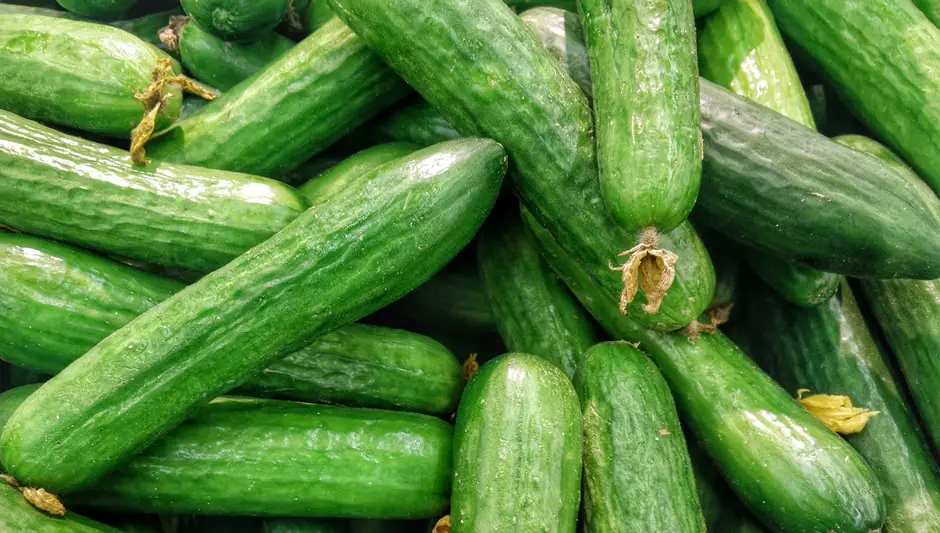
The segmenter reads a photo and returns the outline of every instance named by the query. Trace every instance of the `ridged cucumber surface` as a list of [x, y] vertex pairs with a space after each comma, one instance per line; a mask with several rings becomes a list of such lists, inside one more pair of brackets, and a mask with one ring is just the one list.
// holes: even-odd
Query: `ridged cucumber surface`
[[348, 184], [348, 182], [393, 160], [407, 155], [421, 148], [418, 144], [397, 142], [377, 145], [358, 152], [331, 167], [298, 187], [298, 191], [310, 202], [315, 202], [329, 197], [334, 193], [342, 191]]
[[181, 0], [182, 7], [200, 26], [227, 41], [253, 41], [271, 32], [286, 16], [290, 6], [290, 0]]
[[19, 491], [4, 483], [0, 483], [0, 530], [11, 533], [18, 532], [43, 533], [121, 533], [120, 531], [104, 524], [90, 520], [74, 513], [70, 512], [64, 517], [54, 517], [35, 508], [25, 500]]
[[537, 36], [544, 46], [561, 64], [590, 100], [593, 96], [593, 92], [588, 55], [584, 41], [583, 30], [578, 13], [556, 7], [538, 7], [526, 10], [519, 17]]

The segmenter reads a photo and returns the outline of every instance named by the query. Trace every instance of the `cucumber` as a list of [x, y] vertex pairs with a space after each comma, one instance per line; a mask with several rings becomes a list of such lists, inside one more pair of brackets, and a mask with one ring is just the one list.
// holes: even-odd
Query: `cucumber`
[[726, 0], [692, 0], [693, 10], [695, 17], [702, 17], [712, 12], [720, 7]]
[[309, 4], [306, 11], [305, 22], [306, 30], [311, 33], [317, 30], [334, 16], [326, 0], [310, 0]]
[[693, 342], [682, 336], [650, 330], [611, 309], [610, 298], [581, 267], [567, 255], [531, 214], [524, 212], [524, 218], [543, 246], [543, 255], [578, 298], [612, 337], [637, 343], [658, 367], [672, 390], [680, 415], [739, 497], [756, 517], [773, 530], [786, 533], [810, 533], [823, 531], [868, 533], [879, 528], [885, 519], [884, 500], [874, 473], [850, 445], [815, 419], [720, 332], [702, 336]]
[[[4, 110], [26, 117], [103, 135], [126, 138], [145, 115], [145, 105], [134, 96], [144, 92], [151, 84], [158, 60], [170, 56], [124, 31], [95, 23], [43, 16], [10, 14], [0, 16], [0, 99]], [[156, 119], [157, 128], [166, 126], [178, 115], [182, 98], [180, 89], [169, 85], [165, 90], [163, 105]]]
[[850, 0], [768, 0], [782, 31], [815, 59], [839, 93], [840, 97], [864, 123], [908, 161], [936, 192], [940, 193], [940, 102], [930, 96], [940, 90], [940, 31], [911, 1], [872, 0], [861, 3]]
[[576, 0], [505, 0], [505, 3], [511, 7], [520, 10], [527, 10], [530, 8], [537, 8], [537, 6], [545, 6], [570, 10], [576, 10]]
[[[426, 280], [467, 244], [493, 205], [506, 168], [506, 155], [499, 145], [491, 140], [469, 139], [440, 144], [384, 166], [358, 180], [325, 203], [304, 213], [278, 234], [127, 324], [55, 377], [18, 409], [0, 437], [0, 460], [23, 483], [64, 494], [84, 487], [151, 443], [201, 405], [273, 362], [328, 332], [379, 309]], [[115, 356], [122, 358], [120, 367], [112, 364]]]
[[136, 0], [57, 0], [58, 4], [62, 7], [71, 12], [88, 17], [105, 20], [110, 20], [118, 18], [125, 13], [138, 2]]
[[303, 212], [307, 203], [293, 188], [272, 180], [247, 175], [165, 163], [154, 164], [144, 167], [133, 165], [127, 152], [63, 134], [5, 111], [0, 111], [0, 223], [26, 232], [70, 242], [112, 254], [170, 267], [206, 271], [217, 269], [274, 234]]
[[738, 299], [740, 280], [742, 276], [742, 268], [739, 249], [736, 245], [714, 232], [706, 230], [702, 236], [709, 254], [713, 259], [713, 263], [716, 275], [716, 288], [709, 309], [723, 308], [736, 303]]
[[[592, 73], [598, 174], [602, 195], [614, 219], [627, 230], [637, 235], [636, 246], [624, 252], [624, 280], [631, 278], [634, 285], [642, 275], [648, 303], [654, 310], [676, 274], [674, 264], [683, 258], [659, 243], [659, 234], [671, 231], [688, 218], [695, 203], [701, 181], [702, 155], [698, 77], [694, 18], [690, 0], [579, 0], [578, 4]], [[624, 302], [633, 297], [625, 293]]]
[[23, 498], [19, 491], [4, 483], [0, 483], [0, 531], [9, 532], [50, 533], [121, 533], [120, 531], [109, 526], [85, 518], [70, 511], [65, 517], [54, 517], [35, 508]]
[[841, 281], [841, 276], [804, 266], [796, 263], [775, 258], [754, 250], [747, 250], [745, 260], [758, 277], [773, 287], [776, 292], [790, 302], [801, 307], [813, 307], [828, 301], [836, 291]]
[[[653, 363], [643, 354], [626, 342], [610, 342], [597, 345], [588, 350], [576, 384], [581, 404], [584, 441], [584, 498], [585, 532], [658, 531], [705, 533], [706, 528], [698, 498], [689, 455], [669, 388]], [[664, 504], [650, 506], [656, 500]]]
[[[617, 225], [603, 204], [597, 179], [590, 108], [582, 92], [523, 22], [499, 0], [481, 0], [471, 3], [442, 0], [330, 0], [336, 14], [352, 28], [463, 134], [483, 134], [503, 144], [514, 161], [512, 189], [567, 250], [612, 294], [621, 294], [625, 288], [621, 273], [610, 270], [611, 265], [623, 262], [616, 255], [635, 244], [636, 234]], [[699, 315], [710, 302], [715, 280], [708, 255], [691, 226], [684, 224], [662, 238], [662, 246], [683, 257], [676, 267], [676, 281], [655, 314], [642, 294], [626, 310], [649, 327], [665, 330], [681, 329]], [[480, 79], [497, 79], [500, 83], [480, 83]]]
[[788, 390], [808, 388], [813, 392], [849, 396], [855, 405], [880, 412], [869, 420], [862, 431], [846, 437], [872, 467], [882, 488], [887, 506], [886, 532], [940, 531], [940, 480], [937, 476], [937, 468], [913, 413], [907, 405], [884, 354], [868, 328], [848, 284], [843, 281], [839, 294], [815, 309], [798, 309], [762, 291], [751, 291], [752, 302], [760, 314], [751, 314], [752, 329], [762, 346], [759, 363]]
[[161, 41], [159, 35], [160, 30], [167, 25], [171, 17], [180, 15], [183, 11], [178, 8], [141, 16], [135, 18], [113, 21], [109, 23], [110, 26], [118, 28], [128, 32], [151, 44], [153, 44], [165, 50], [165, 46]]
[[581, 473], [581, 414], [576, 394], [570, 381], [558, 368], [539, 357], [527, 354], [507, 354], [484, 364], [467, 386], [458, 411], [454, 433], [454, 471], [451, 504], [453, 533], [492, 531], [545, 532], [574, 533], [579, 509]]
[[0, 432], [18, 406], [22, 404], [25, 400], [39, 388], [39, 384], [32, 384], [16, 387], [4, 392], [0, 393]]
[[445, 141], [460, 138], [460, 133], [428, 102], [422, 100], [408, 105], [396, 108], [378, 119], [375, 128], [376, 135], [381, 139], [402, 142], [407, 142], [426, 146]]
[[913, 2], [926, 16], [935, 26], [940, 24], [940, 2], [937, 0], [913, 0]]
[[333, 194], [340, 192], [347, 186], [349, 182], [399, 157], [403, 157], [420, 149], [419, 145], [408, 143], [389, 143], [374, 146], [361, 151], [349, 157], [321, 173], [300, 186], [298, 190], [308, 201], [313, 202], [327, 198]]
[[194, 77], [226, 92], [277, 59], [293, 47], [296, 43], [288, 38], [272, 32], [266, 34], [251, 42], [245, 43], [229, 42], [205, 30], [197, 24], [191, 23], [189, 17], [176, 17], [169, 20], [169, 25], [161, 33], [160, 38], [173, 51], [178, 52], [182, 64]]
[[287, 14], [291, 0], [181, 0], [182, 7], [195, 22], [208, 31], [227, 41], [252, 41], [272, 32]]
[[267, 176], [278, 176], [296, 167], [411, 91], [348, 27], [335, 20], [328, 23], [252, 77], [236, 86], [196, 114], [177, 122], [149, 143], [148, 152], [153, 158], [225, 170], [233, 170]]
[[517, 209], [510, 209], [502, 216], [492, 216], [478, 238], [477, 253], [480, 275], [484, 282], [502, 339], [510, 351], [538, 355], [561, 369], [571, 379], [580, 367], [586, 351], [596, 343], [592, 320], [542, 258], [536, 241], [522, 222]]
[[[556, 58], [587, 97], [591, 100], [593, 93], [588, 55], [584, 42], [583, 30], [578, 15], [571, 11], [554, 7], [538, 7], [524, 11], [519, 18], [533, 31], [546, 49]], [[573, 5], [570, 9], [577, 8]]]
[[262, 521], [260, 533], [347, 533], [350, 531], [348, 521], [324, 519], [282, 518], [269, 518]]

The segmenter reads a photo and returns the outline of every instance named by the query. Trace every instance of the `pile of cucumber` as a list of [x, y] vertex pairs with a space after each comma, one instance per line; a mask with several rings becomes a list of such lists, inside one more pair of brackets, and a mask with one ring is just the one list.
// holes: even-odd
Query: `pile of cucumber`
[[940, 0], [16, 0], [0, 3], [0, 533], [191, 532], [298, 533], [705, 533], [940, 533]]

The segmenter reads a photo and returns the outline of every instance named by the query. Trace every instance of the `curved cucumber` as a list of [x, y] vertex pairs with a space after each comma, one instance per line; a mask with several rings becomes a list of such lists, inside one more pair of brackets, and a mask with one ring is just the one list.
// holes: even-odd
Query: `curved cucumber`
[[[588, 98], [592, 98], [593, 92], [588, 55], [584, 42], [583, 29], [577, 13], [555, 7], [538, 7], [524, 11], [519, 18], [533, 31], [546, 49], [557, 59]], [[576, 9], [575, 5], [569, 9]]]
[[720, 7], [726, 0], [692, 0], [693, 10], [695, 17], [702, 17], [712, 12]]
[[[0, 437], [0, 459], [22, 483], [65, 494], [84, 487], [150, 444], [200, 406], [271, 363], [336, 328], [356, 320], [394, 300], [429, 278], [470, 241], [495, 201], [507, 163], [505, 152], [492, 140], [468, 139], [435, 145], [363, 176], [327, 202], [305, 212], [278, 234], [160, 304], [117, 331], [43, 386], [20, 407]], [[117, 355], [123, 364], [112, 364]]]
[[672, 390], [680, 414], [739, 497], [760, 520], [776, 531], [787, 533], [815, 533], [821, 531], [867, 533], [880, 527], [885, 517], [884, 503], [877, 479], [862, 457], [846, 442], [815, 419], [720, 332], [702, 336], [693, 342], [682, 336], [649, 330], [611, 309], [609, 298], [580, 267], [568, 257], [531, 215], [524, 212], [524, 217], [542, 244], [544, 256], [582, 303], [614, 338], [640, 343], [640, 347], [656, 363]]
[[306, 11], [305, 24], [306, 30], [311, 33], [317, 30], [334, 16], [326, 0], [310, 0], [309, 4]]
[[506, 216], [492, 216], [478, 237], [477, 255], [480, 273], [485, 285], [501, 336], [510, 351], [537, 355], [554, 364], [572, 379], [578, 370], [586, 352], [595, 342], [592, 320], [541, 257], [538, 244], [521, 220], [517, 209], [507, 210]]
[[926, 16], [935, 26], [940, 24], [940, 1], [936, 0], [913, 0], [913, 2]]
[[754, 250], [746, 250], [746, 261], [758, 277], [773, 287], [776, 292], [793, 304], [803, 307], [812, 307], [824, 303], [835, 294], [841, 281], [842, 277], [836, 274], [821, 271], [795, 263], [778, 259]]
[[69, 11], [80, 15], [103, 20], [115, 19], [126, 13], [139, 0], [57, 0], [59, 5]]
[[260, 533], [347, 533], [350, 531], [348, 521], [324, 519], [282, 518], [269, 518], [262, 521]]
[[145, 167], [133, 165], [127, 152], [67, 135], [4, 111], [0, 113], [0, 223], [26, 232], [67, 241], [109, 253], [165, 266], [204, 271], [216, 269], [274, 234], [303, 212], [307, 203], [293, 188], [272, 180], [248, 175], [166, 163], [154, 163]]
[[182, 7], [200, 26], [227, 41], [251, 41], [270, 33], [287, 14], [291, 0], [181, 0]]
[[[626, 342], [598, 344], [588, 351], [577, 378], [577, 389], [581, 404], [584, 440], [584, 493], [585, 531], [592, 533], [632, 531], [659, 531], [705, 533], [705, 524], [699, 502], [689, 455], [669, 388], [653, 363], [643, 354]], [[656, 501], [667, 501], [662, 505], [649, 505]]]
[[377, 135], [382, 139], [413, 143], [425, 146], [462, 137], [460, 133], [428, 102], [423, 100], [396, 109], [380, 119], [375, 127]]
[[767, 294], [752, 294], [753, 309], [760, 309], [760, 314], [752, 314], [752, 331], [760, 335], [762, 366], [789, 391], [806, 388], [815, 393], [849, 396], [855, 405], [880, 412], [869, 420], [862, 432], [846, 437], [872, 467], [882, 488], [887, 506], [886, 533], [940, 531], [940, 481], [937, 476], [937, 468], [914, 416], [904, 399], [885, 358], [876, 341], [871, 335], [847, 283], [843, 282], [840, 293], [825, 304], [813, 309], [797, 309]]
[[393, 160], [407, 155], [420, 149], [419, 145], [409, 143], [400, 142], [377, 145], [363, 150], [347, 158], [311, 179], [299, 187], [298, 191], [310, 202], [316, 202], [321, 199], [325, 199], [333, 194], [341, 191], [347, 186], [349, 181], [353, 180]]
[[574, 388], [568, 379], [558, 368], [539, 357], [526, 354], [507, 354], [484, 364], [466, 387], [458, 412], [454, 436], [454, 473], [451, 503], [452, 528], [455, 533], [501, 531], [574, 533], [579, 509], [581, 473], [581, 414]]
[[407, 94], [411, 90], [366, 45], [364, 41], [338, 20], [328, 23], [270, 64], [255, 76], [239, 84], [194, 115], [179, 121], [151, 141], [147, 150], [153, 158], [226, 170], [234, 170], [268, 176], [277, 176], [296, 167]]
[[4, 483], [0, 483], [0, 530], [10, 532], [51, 533], [122, 533], [111, 527], [80, 516], [72, 512], [63, 517], [54, 517], [35, 508], [25, 500], [19, 491]]
[[[126, 137], [145, 115], [145, 106], [134, 96], [149, 88], [158, 59], [169, 57], [161, 51], [126, 32], [104, 25], [74, 20], [33, 15], [2, 15], [0, 19], [0, 99], [4, 110], [26, 117], [109, 136]], [[164, 105], [157, 118], [157, 128], [166, 126], [178, 115], [182, 99], [179, 88], [167, 87]]]

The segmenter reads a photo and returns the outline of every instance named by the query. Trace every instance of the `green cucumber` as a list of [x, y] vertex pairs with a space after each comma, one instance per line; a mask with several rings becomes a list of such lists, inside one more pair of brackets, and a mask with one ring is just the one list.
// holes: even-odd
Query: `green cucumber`
[[[336, 328], [356, 320], [393, 301], [430, 277], [470, 241], [495, 201], [507, 163], [505, 152], [492, 140], [464, 139], [427, 148], [363, 176], [326, 202], [304, 213], [279, 233], [116, 331], [50, 381], [18, 409], [0, 437], [0, 459], [21, 482], [65, 494], [88, 485], [171, 429], [195, 409], [271, 363]], [[112, 364], [120, 356], [121, 366]]]
[[695, 203], [701, 179], [702, 155], [698, 77], [694, 18], [690, 0], [579, 0], [578, 4], [592, 73], [598, 173], [603, 198], [614, 219], [628, 230], [643, 233], [638, 244], [648, 246], [635, 252], [630, 259], [643, 258], [641, 269], [671, 270], [662, 257], [647, 256], [649, 249], [661, 248], [656, 235], [671, 231], [688, 218]]
[[314, 203], [321, 199], [327, 198], [333, 194], [342, 191], [349, 182], [395, 159], [403, 157], [420, 149], [419, 145], [399, 142], [377, 145], [359, 152], [347, 158], [316, 176], [299, 187], [298, 191], [309, 201]]
[[451, 502], [451, 520], [454, 533], [502, 531], [574, 533], [579, 509], [581, 474], [581, 414], [576, 394], [570, 381], [558, 368], [539, 357], [527, 354], [508, 354], [494, 359], [481, 367], [466, 388], [457, 415], [454, 433], [454, 472]]
[[375, 126], [376, 134], [380, 139], [413, 143], [426, 146], [445, 141], [460, 138], [460, 133], [428, 102], [421, 100], [412, 104], [394, 109], [379, 119]]
[[833, 138], [835, 142], [871, 157], [887, 165], [897, 171], [902, 173], [910, 179], [915, 181], [919, 178], [914, 172], [904, 161], [888, 148], [877, 141], [863, 135], [851, 134], [838, 136]]
[[332, 20], [252, 77], [236, 86], [195, 114], [177, 122], [150, 142], [147, 151], [153, 158], [225, 170], [234, 170], [268, 176], [278, 176], [296, 167], [411, 91], [366, 45], [364, 41], [338, 20]]
[[887, 506], [886, 533], [940, 531], [940, 480], [937, 476], [937, 468], [913, 413], [907, 405], [884, 354], [871, 334], [847, 283], [843, 281], [839, 294], [817, 308], [799, 309], [769, 295], [766, 290], [751, 292], [753, 308], [761, 312], [751, 314], [752, 330], [763, 348], [758, 362], [782, 385], [789, 390], [808, 389], [815, 393], [849, 396], [854, 405], [871, 409], [880, 413], [869, 420], [862, 431], [846, 437], [872, 467], [883, 490]]
[[[611, 270], [611, 265], [623, 263], [616, 255], [635, 244], [636, 234], [619, 226], [604, 207], [597, 179], [591, 110], [582, 92], [526, 25], [500, 0], [480, 0], [472, 3], [444, 0], [330, 0], [336, 14], [345, 21], [463, 134], [488, 136], [504, 145], [513, 160], [512, 189], [567, 250], [582, 262], [613, 296], [624, 292], [622, 273]], [[674, 231], [663, 236], [661, 245], [683, 258], [676, 266], [676, 280], [657, 313], [647, 314], [645, 295], [640, 295], [626, 311], [650, 327], [666, 330], [682, 329], [710, 304], [715, 279], [707, 253], [691, 226], [683, 223]]]
[[181, 5], [188, 15], [201, 27], [227, 41], [242, 42], [255, 40], [271, 32], [286, 17], [290, 4], [290, 0], [181, 0]]
[[[182, 13], [182, 9], [173, 9], [134, 18], [110, 21], [105, 24], [128, 32], [151, 44], [163, 46], [158, 36], [159, 30], [165, 26], [171, 17]], [[28, 14], [77, 20], [84, 20], [81, 16], [68, 11], [18, 5], [0, 4], [0, 15], [11, 14]]]
[[544, 6], [572, 10], [576, 10], [576, 0], [505, 0], [505, 3], [511, 7], [520, 10], [529, 10], [529, 8], [536, 8], [539, 6]]
[[[654, 364], [643, 354], [625, 341], [598, 344], [588, 351], [577, 379], [577, 389], [583, 415], [584, 453], [584, 496], [585, 532], [659, 531], [704, 533], [706, 528], [698, 498], [689, 454], [669, 388]], [[668, 501], [663, 505], [650, 505], [657, 501]]]
[[310, 0], [309, 4], [306, 11], [305, 20], [305, 27], [308, 32], [311, 33], [317, 30], [334, 16], [326, 0]]
[[548, 231], [540, 227], [532, 215], [524, 211], [524, 218], [543, 246], [543, 255], [582, 303], [614, 338], [635, 342], [657, 365], [671, 388], [681, 416], [738, 496], [759, 519], [772, 529], [785, 533], [847, 532], [868, 533], [879, 528], [885, 519], [884, 501], [874, 473], [851, 446], [815, 419], [720, 332], [702, 336], [693, 342], [682, 336], [650, 330], [611, 309], [611, 299], [576, 261], [567, 256]]
[[940, 193], [940, 102], [930, 96], [940, 90], [940, 30], [910, 1], [870, 0], [860, 3], [853, 0], [768, 0], [781, 30], [814, 58], [838, 91], [841, 98], [862, 121], [909, 162], [936, 192]]
[[169, 20], [167, 28], [162, 30], [160, 37], [171, 50], [178, 52], [182, 65], [196, 78], [226, 92], [268, 65], [292, 48], [296, 44], [291, 39], [272, 32], [248, 43], [229, 42], [205, 30], [197, 24], [191, 23], [189, 17], [180, 17]]
[[940, 2], [937, 0], [913, 0], [913, 2], [926, 16], [935, 26], [940, 25]]
[[746, 250], [746, 260], [748, 264], [758, 277], [773, 287], [776, 292], [793, 304], [803, 307], [812, 307], [826, 302], [836, 291], [841, 281], [841, 276], [804, 266], [796, 263], [775, 258], [754, 250]]
[[740, 280], [742, 276], [742, 268], [739, 247], [713, 231], [705, 230], [701, 234], [709, 254], [713, 259], [713, 263], [716, 275], [716, 288], [709, 309], [722, 308], [736, 303], [738, 299]]
[[720, 7], [726, 0], [692, 0], [693, 11], [696, 18], [702, 17], [712, 12]]
[[166, 163], [155, 163], [145, 167], [133, 165], [127, 152], [67, 135], [5, 111], [0, 113], [0, 223], [27, 232], [70, 242], [109, 253], [165, 266], [204, 271], [216, 269], [274, 234], [303, 212], [307, 203], [293, 188], [275, 181], [248, 175]]
[[92, 18], [106, 20], [112, 20], [118, 18], [125, 13], [136, 4], [138, 0], [57, 0], [59, 5], [69, 11], [80, 15]]
[[51, 533], [121, 533], [120, 531], [104, 524], [87, 519], [72, 512], [63, 517], [54, 517], [35, 508], [23, 498], [19, 491], [4, 483], [0, 483], [0, 531], [8, 532]]
[[[103, 25], [82, 21], [33, 15], [1, 15], [0, 20], [0, 98], [4, 110], [26, 117], [108, 136], [127, 137], [144, 116], [146, 107], [134, 96], [148, 89], [158, 60], [170, 56], [126, 32]], [[163, 106], [157, 118], [157, 127], [167, 126], [178, 113], [182, 98], [179, 88], [167, 87]]]
[[324, 519], [284, 518], [269, 518], [263, 520], [260, 533], [349, 533], [349, 521]]
[[538, 244], [522, 222], [517, 209], [506, 210], [506, 216], [491, 216], [478, 238], [477, 255], [480, 275], [484, 282], [502, 340], [510, 351], [538, 355], [561, 369], [571, 379], [578, 370], [586, 352], [596, 342], [592, 320], [541, 257]]
[[[533, 31], [546, 49], [557, 59], [588, 98], [592, 98], [593, 93], [588, 55], [584, 42], [583, 30], [578, 15], [571, 11], [554, 7], [538, 7], [524, 11], [519, 18]], [[577, 9], [574, 5], [569, 9]]]

